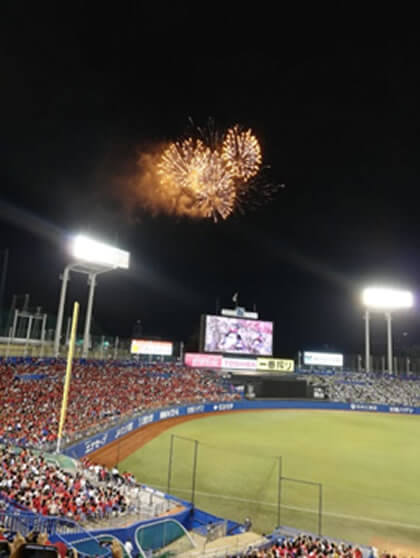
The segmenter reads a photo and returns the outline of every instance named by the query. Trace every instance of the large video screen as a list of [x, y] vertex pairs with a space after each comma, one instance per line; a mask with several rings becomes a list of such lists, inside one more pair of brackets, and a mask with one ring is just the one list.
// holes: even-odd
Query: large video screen
[[171, 342], [140, 339], [132, 339], [131, 344], [131, 354], [146, 355], [154, 355], [171, 356], [173, 352], [173, 343]]
[[206, 352], [237, 354], [251, 354], [263, 356], [271, 356], [273, 347], [273, 322], [255, 320], [232, 318], [221, 316], [205, 315], [204, 350]]

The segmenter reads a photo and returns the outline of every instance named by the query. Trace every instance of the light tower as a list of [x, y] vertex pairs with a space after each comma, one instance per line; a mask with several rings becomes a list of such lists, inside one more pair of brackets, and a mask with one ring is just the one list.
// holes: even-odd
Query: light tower
[[85, 321], [83, 347], [82, 355], [85, 359], [88, 354], [89, 347], [90, 329], [93, 306], [94, 294], [96, 283], [96, 277], [101, 274], [116, 269], [128, 269], [130, 256], [129, 252], [121, 250], [117, 248], [80, 234], [71, 238], [70, 245], [70, 251], [73, 261], [65, 267], [62, 277], [62, 283], [57, 316], [57, 322], [55, 334], [54, 349], [54, 354], [56, 358], [59, 356], [61, 335], [64, 310], [67, 286], [71, 271], [88, 275], [89, 295]]
[[364, 289], [362, 295], [362, 300], [365, 307], [365, 368], [366, 372], [370, 372], [370, 329], [369, 325], [370, 317], [370, 312], [384, 312], [387, 325], [387, 354], [388, 372], [392, 373], [393, 369], [392, 358], [392, 323], [391, 312], [404, 309], [408, 309], [412, 307], [414, 301], [412, 292], [383, 287], [370, 287]]

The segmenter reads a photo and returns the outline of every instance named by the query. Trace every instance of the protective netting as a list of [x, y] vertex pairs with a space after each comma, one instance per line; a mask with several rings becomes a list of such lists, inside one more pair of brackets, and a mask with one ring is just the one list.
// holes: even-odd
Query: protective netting
[[195, 501], [197, 506], [210, 512], [222, 509], [224, 513], [224, 517], [242, 522], [247, 518], [251, 520], [254, 527], [258, 530], [272, 529], [276, 526], [279, 467], [279, 462], [277, 458], [254, 455], [229, 451], [228, 449], [215, 447], [200, 443], [198, 449], [196, 490]]
[[318, 533], [320, 521], [319, 497], [320, 491], [318, 484], [296, 479], [282, 477], [282, 457], [272, 457], [232, 451], [228, 448], [217, 447], [191, 439], [175, 436], [171, 439], [172, 450], [169, 461], [170, 493], [182, 499], [194, 502], [195, 506], [214, 514], [241, 522], [247, 518], [251, 520], [253, 529], [262, 532], [267, 532], [282, 524]]
[[316, 483], [312, 483], [297, 479], [282, 478], [281, 485], [281, 524], [297, 528], [303, 531], [308, 531], [314, 533], [320, 533], [320, 523], [322, 512], [320, 509], [320, 485]]

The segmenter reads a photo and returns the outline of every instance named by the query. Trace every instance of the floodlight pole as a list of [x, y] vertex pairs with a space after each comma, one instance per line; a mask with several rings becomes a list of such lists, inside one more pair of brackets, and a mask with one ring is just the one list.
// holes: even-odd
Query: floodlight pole
[[[111, 246], [105, 245], [82, 235], [78, 235], [74, 240], [72, 254], [74, 261], [65, 267], [62, 277], [62, 283], [58, 310], [57, 315], [57, 325], [55, 333], [54, 346], [54, 352], [56, 359], [59, 355], [62, 328], [67, 286], [70, 272], [71, 271], [88, 275], [89, 293], [88, 304], [86, 314], [84, 334], [83, 349], [82, 354], [84, 358], [88, 357], [90, 328], [95, 287], [96, 285], [96, 275], [119, 268], [129, 269], [129, 253], [117, 249]], [[105, 257], [103, 253], [105, 250]]]
[[387, 325], [387, 351], [388, 369], [388, 373], [392, 375], [393, 369], [393, 364], [392, 341], [392, 327], [391, 312], [386, 312], [385, 314]]
[[369, 311], [370, 310], [366, 309], [365, 314], [365, 372], [368, 373], [370, 372], [370, 325], [369, 321], [370, 317]]
[[113, 268], [106, 268], [100, 269], [76, 262], [67, 265], [61, 278], [62, 282], [57, 318], [57, 324], [55, 333], [54, 348], [54, 352], [55, 358], [59, 358], [61, 336], [63, 321], [65, 302], [66, 297], [67, 285], [71, 271], [88, 275], [89, 294], [85, 322], [84, 337], [82, 354], [83, 358], [87, 358], [89, 349], [90, 328], [91, 322], [94, 294], [96, 283], [96, 276], [107, 271], [111, 271]]
[[83, 346], [83, 350], [82, 354], [83, 358], [87, 358], [89, 349], [90, 328], [91, 322], [93, 304], [94, 294], [96, 283], [96, 277], [97, 273], [89, 273], [88, 279], [89, 289], [89, 293], [87, 309], [86, 313], [84, 335]]
[[27, 355], [27, 351], [28, 345], [30, 338], [32, 328], [33, 316], [29, 314], [28, 321], [27, 333], [26, 336], [24, 350], [24, 357], [28, 356]]
[[46, 331], [47, 315], [45, 312], [42, 318], [41, 335], [41, 342], [40, 357], [43, 357], [44, 355], [44, 351], [45, 337]]
[[61, 276], [62, 283], [58, 310], [54, 344], [54, 354], [55, 358], [59, 357], [60, 342], [61, 336], [63, 318], [65, 302], [66, 295], [67, 285], [69, 278], [69, 274], [73, 264], [68, 264], [65, 268], [62, 277]]
[[11, 337], [12, 337], [12, 340], [14, 340], [16, 333], [17, 324], [19, 313], [19, 311], [16, 307], [15, 311], [13, 321]]

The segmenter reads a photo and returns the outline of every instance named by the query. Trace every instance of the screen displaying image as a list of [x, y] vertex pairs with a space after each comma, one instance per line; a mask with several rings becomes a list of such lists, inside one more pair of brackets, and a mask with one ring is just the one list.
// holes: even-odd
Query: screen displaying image
[[273, 334], [273, 323], [264, 321], [230, 318], [219, 316], [207, 315], [205, 319], [204, 351], [211, 352], [245, 354], [251, 354], [268, 356], [272, 356]]

